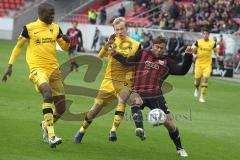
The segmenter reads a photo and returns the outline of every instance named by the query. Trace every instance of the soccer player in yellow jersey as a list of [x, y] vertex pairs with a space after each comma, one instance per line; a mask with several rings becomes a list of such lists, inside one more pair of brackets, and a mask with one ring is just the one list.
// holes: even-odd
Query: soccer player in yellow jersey
[[115, 34], [111, 35], [108, 41], [99, 53], [99, 57], [101, 58], [105, 56], [109, 58], [104, 80], [103, 80], [93, 106], [86, 116], [84, 122], [83, 120], [82, 126], [75, 136], [74, 143], [80, 143], [88, 127], [96, 116], [102, 109], [104, 107], [111, 103], [114, 97], [118, 97], [118, 103], [114, 117], [114, 121], [111, 129], [109, 135], [109, 141], [117, 141], [116, 131], [120, 124], [123, 118], [125, 110], [126, 101], [131, 91], [133, 82], [133, 73], [130, 69], [123, 65], [115, 59], [114, 59], [110, 53], [112, 48], [120, 54], [126, 57], [132, 56], [140, 49], [140, 44], [136, 41], [128, 36], [126, 21], [123, 17], [118, 17], [113, 22], [113, 26]]
[[28, 42], [27, 50], [26, 55], [26, 59], [29, 66], [30, 72], [29, 78], [35, 85], [37, 90], [42, 94], [43, 98], [42, 110], [44, 119], [42, 126], [44, 133], [43, 137], [45, 141], [49, 143], [50, 147], [55, 148], [57, 144], [61, 144], [62, 140], [55, 135], [53, 124], [65, 111], [65, 101], [64, 90], [58, 63], [56, 57], [56, 42], [60, 45], [63, 50], [68, 50], [70, 41], [68, 37], [62, 34], [62, 32], [60, 28], [57, 24], [53, 22], [55, 11], [53, 5], [46, 3], [44, 3], [39, 6], [38, 10], [38, 14], [39, 18], [34, 22], [30, 23], [23, 27], [23, 31], [18, 38], [17, 44], [13, 50], [9, 61], [8, 68], [2, 79], [5, 82], [12, 73], [12, 68], [14, 63], [21, 52], [23, 47], [26, 42]]
[[213, 49], [217, 48], [216, 47], [216, 43], [214, 40], [210, 40], [209, 37], [209, 32], [207, 28], [204, 28], [202, 34], [203, 34], [203, 38], [198, 40], [194, 43], [192, 47], [194, 48], [196, 52], [195, 69], [194, 74], [195, 72], [195, 81], [194, 83], [195, 87], [194, 96], [197, 97], [199, 96], [199, 87], [202, 80], [201, 89], [201, 93], [199, 98], [199, 102], [205, 102], [205, 97], [206, 91], [208, 84], [208, 80], [210, 77], [212, 69], [212, 55]]

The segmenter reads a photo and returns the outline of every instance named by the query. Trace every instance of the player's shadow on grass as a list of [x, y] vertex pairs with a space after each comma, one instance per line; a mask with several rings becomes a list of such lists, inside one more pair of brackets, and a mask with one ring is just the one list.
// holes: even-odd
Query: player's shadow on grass
[[[61, 65], [60, 67], [61, 73], [62, 71], [62, 76], [65, 92], [66, 95], [85, 96], [85, 97], [96, 98], [99, 93], [104, 94], [108, 94], [108, 92], [106, 91], [100, 91], [96, 89], [92, 89], [84, 86], [78, 86], [67, 84], [64, 82], [66, 78], [70, 75], [71, 71], [71, 64], [72, 60], [69, 60]], [[79, 56], [78, 56], [73, 59], [79, 66], [79, 70], [81, 70], [81, 66], [87, 65], [88, 67], [86, 73], [85, 73], [83, 81], [88, 83], [92, 83], [96, 82], [97, 78], [97, 77], [101, 71], [103, 66], [103, 63], [101, 59], [95, 56], [85, 55], [81, 55]], [[80, 121], [84, 120], [85, 114], [86, 116], [87, 111], [79, 112], [71, 112], [71, 106], [74, 102], [71, 100], [67, 99], [66, 102], [66, 110], [64, 114], [61, 118], [62, 120], [67, 121]], [[99, 117], [109, 112], [117, 106], [117, 98], [115, 98], [112, 102], [102, 109], [102, 111], [96, 116]], [[173, 88], [173, 87], [170, 83], [166, 82], [164, 82], [162, 86], [162, 93], [165, 94], [170, 92]], [[90, 105], [89, 108], [90, 110]]]

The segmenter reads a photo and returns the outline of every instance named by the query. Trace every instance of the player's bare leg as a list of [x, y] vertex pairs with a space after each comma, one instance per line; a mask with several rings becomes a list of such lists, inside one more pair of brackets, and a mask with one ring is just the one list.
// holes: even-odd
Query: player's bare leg
[[167, 129], [169, 133], [170, 138], [171, 138], [174, 143], [176, 147], [177, 152], [179, 155], [179, 156], [183, 157], [187, 157], [188, 155], [187, 153], [183, 148], [181, 144], [181, 141], [179, 131], [178, 129], [173, 122], [170, 114], [167, 114], [167, 118], [164, 124], [164, 125]]
[[74, 61], [75, 56], [72, 54], [69, 55], [69, 56], [71, 63], [71, 65], [70, 70], [73, 71], [75, 67], [75, 71], [78, 72], [78, 68], [79, 66], [75, 60]]
[[50, 147], [55, 148], [57, 144], [58, 145], [62, 143], [62, 142], [61, 138], [59, 138], [56, 136], [55, 135], [53, 124], [53, 107], [54, 109], [53, 103], [53, 99], [52, 95], [51, 90], [48, 83], [42, 83], [38, 88], [41, 93], [42, 94], [44, 103], [43, 102], [42, 108], [44, 120], [44, 124], [42, 126], [45, 132], [47, 130], [48, 142], [50, 146]]
[[208, 80], [209, 78], [207, 77], [203, 77], [202, 79], [201, 90], [201, 94], [199, 100], [199, 102], [203, 102], [202, 103], [206, 102], [205, 98], [206, 92], [206, 90], [208, 86]]
[[58, 121], [58, 120], [64, 113], [66, 109], [66, 106], [65, 95], [61, 95], [57, 96], [53, 96], [54, 106], [55, 104], [55, 109], [53, 115], [54, 119], [54, 123]]
[[199, 95], [199, 87], [201, 82], [201, 78], [195, 78], [194, 84], [195, 88], [194, 93], [194, 97], [198, 97]]
[[103, 104], [99, 104], [95, 103], [92, 107], [91, 109], [86, 115], [83, 122], [81, 127], [79, 131], [76, 134], [74, 139], [74, 143], [76, 144], [81, 142], [84, 135], [88, 127], [89, 127], [93, 120], [98, 114], [102, 109], [104, 106]]

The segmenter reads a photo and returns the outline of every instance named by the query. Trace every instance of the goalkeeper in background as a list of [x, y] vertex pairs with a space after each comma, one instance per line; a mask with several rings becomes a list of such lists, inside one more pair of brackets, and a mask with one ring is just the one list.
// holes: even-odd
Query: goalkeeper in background
[[33, 83], [38, 91], [42, 94], [43, 98], [42, 111], [44, 120], [41, 124], [43, 131], [43, 138], [45, 142], [48, 142], [51, 148], [55, 148], [57, 144], [61, 144], [62, 139], [56, 136], [54, 130], [53, 124], [58, 120], [65, 110], [65, 101], [64, 90], [58, 63], [56, 57], [56, 42], [60, 45], [63, 50], [67, 51], [69, 47], [70, 41], [68, 37], [62, 34], [60, 27], [55, 23], [53, 23], [55, 11], [53, 5], [46, 3], [42, 3], [38, 8], [38, 18], [35, 22], [30, 23], [23, 27], [23, 30], [18, 38], [17, 43], [12, 52], [10, 59], [8, 63], [8, 68], [1, 81], [7, 81], [8, 77], [11, 76], [12, 72], [13, 65], [17, 58], [20, 54], [22, 50], [25, 43], [28, 43], [26, 54], [26, 59], [29, 67], [30, 73], [29, 78]]

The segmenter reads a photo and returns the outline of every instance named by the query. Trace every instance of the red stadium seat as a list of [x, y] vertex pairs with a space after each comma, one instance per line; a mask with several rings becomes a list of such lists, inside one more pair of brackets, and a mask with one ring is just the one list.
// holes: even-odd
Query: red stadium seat
[[15, 5], [17, 9], [19, 9], [21, 5], [19, 4], [17, 4]]
[[15, 8], [15, 4], [13, 3], [10, 4], [10, 9], [14, 9]]
[[14, 3], [19, 4], [20, 4], [20, 1], [18, 0], [14, 0]]
[[0, 2], [0, 8], [3, 8], [3, 3]]
[[5, 9], [9, 9], [10, 7], [8, 3], [4, 3], [4, 7]]

